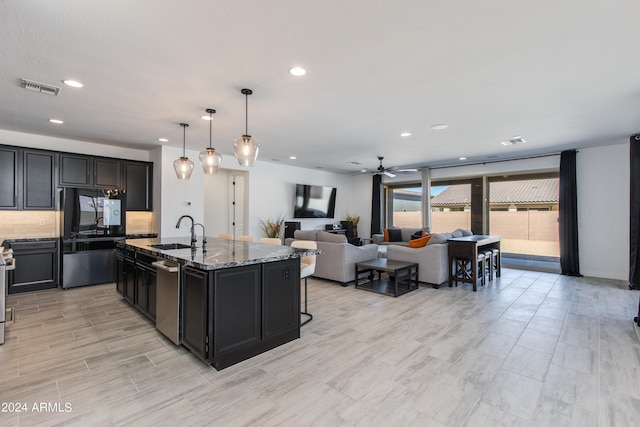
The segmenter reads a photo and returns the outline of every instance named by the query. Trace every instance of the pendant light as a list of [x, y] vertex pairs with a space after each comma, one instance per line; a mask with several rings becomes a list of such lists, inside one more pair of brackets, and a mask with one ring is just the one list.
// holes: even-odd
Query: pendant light
[[259, 149], [259, 143], [248, 134], [248, 95], [252, 95], [252, 90], [248, 89], [242, 89], [241, 93], [245, 95], [246, 103], [245, 120], [245, 134], [240, 138], [234, 140], [234, 150], [236, 158], [241, 166], [253, 166], [257, 158]]
[[218, 173], [219, 167], [221, 163], [222, 157], [220, 153], [215, 150], [212, 146], [212, 117], [217, 111], [213, 109], [206, 109], [206, 112], [209, 113], [210, 132], [210, 136], [209, 147], [204, 150], [200, 152], [199, 157], [200, 162], [203, 168], [205, 174], [211, 174]]
[[194, 168], [194, 163], [187, 157], [185, 153], [186, 147], [186, 128], [190, 125], [186, 123], [179, 123], [183, 128], [183, 156], [175, 160], [173, 163], [174, 168], [178, 178], [179, 179], [189, 180]]

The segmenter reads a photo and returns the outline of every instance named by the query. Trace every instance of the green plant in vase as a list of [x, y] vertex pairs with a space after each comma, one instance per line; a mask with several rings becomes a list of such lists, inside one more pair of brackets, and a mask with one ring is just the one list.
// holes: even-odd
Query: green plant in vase
[[353, 215], [347, 214], [346, 217], [346, 221], [348, 221], [352, 223], [353, 227], [353, 237], [358, 237], [357, 230], [357, 226], [360, 220], [360, 216], [358, 215]]

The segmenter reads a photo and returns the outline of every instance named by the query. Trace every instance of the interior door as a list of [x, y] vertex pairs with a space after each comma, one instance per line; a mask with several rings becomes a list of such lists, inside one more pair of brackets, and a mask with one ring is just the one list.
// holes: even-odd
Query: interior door
[[240, 174], [230, 173], [229, 180], [230, 189], [229, 194], [230, 198], [229, 203], [230, 212], [229, 215], [230, 221], [229, 228], [235, 237], [242, 235], [247, 234], [246, 229], [246, 177]]

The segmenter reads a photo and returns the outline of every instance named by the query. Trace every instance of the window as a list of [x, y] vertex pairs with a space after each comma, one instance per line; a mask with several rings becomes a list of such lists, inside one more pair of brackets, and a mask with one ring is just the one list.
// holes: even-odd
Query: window
[[437, 233], [450, 232], [458, 228], [471, 230], [471, 183], [465, 182], [458, 183], [452, 182], [450, 183], [432, 183], [431, 192], [431, 231]]
[[387, 214], [387, 226], [420, 228], [422, 225], [422, 190], [420, 184], [412, 183], [396, 186], [386, 186]]

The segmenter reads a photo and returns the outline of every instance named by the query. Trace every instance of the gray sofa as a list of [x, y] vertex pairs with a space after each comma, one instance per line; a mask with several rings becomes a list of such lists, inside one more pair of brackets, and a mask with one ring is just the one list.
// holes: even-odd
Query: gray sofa
[[473, 234], [468, 230], [462, 230], [458, 229], [451, 233], [432, 233], [429, 241], [426, 246], [419, 248], [412, 248], [407, 246], [395, 245], [389, 245], [387, 249], [387, 259], [393, 260], [417, 263], [419, 267], [419, 281], [425, 283], [430, 284], [437, 288], [442, 284], [448, 280], [449, 272], [448, 249], [448, 239], [454, 237], [459, 237]]
[[399, 228], [395, 227], [389, 229], [396, 230], [400, 230], [401, 237], [402, 241], [392, 241], [384, 242], [384, 234], [374, 234], [372, 237], [372, 242], [379, 245], [391, 245], [404, 246], [408, 247], [412, 235], [418, 231], [424, 231], [429, 232], [429, 228]]
[[377, 258], [378, 248], [377, 244], [369, 244], [361, 246], [355, 246], [348, 243], [345, 236], [316, 230], [296, 230], [294, 234], [294, 239], [289, 238], [284, 241], [289, 246], [293, 240], [311, 240], [316, 241], [318, 249], [324, 250], [323, 254], [317, 256], [314, 277], [322, 278], [339, 282], [344, 286], [355, 279], [355, 263], [369, 260]]

